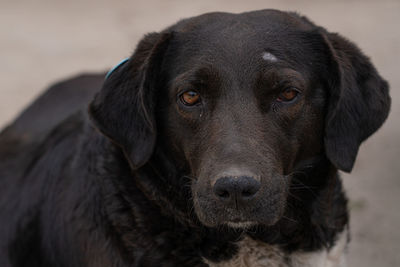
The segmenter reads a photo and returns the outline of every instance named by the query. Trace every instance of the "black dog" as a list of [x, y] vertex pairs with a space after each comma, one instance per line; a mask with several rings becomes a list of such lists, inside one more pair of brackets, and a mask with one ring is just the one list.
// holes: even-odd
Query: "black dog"
[[[390, 103], [387, 84], [355, 45], [338, 35], [330, 33], [297, 14], [268, 10], [240, 14], [214, 13], [183, 20], [161, 32], [145, 36], [130, 59], [111, 73], [99, 91], [105, 75], [87, 75], [58, 84], [45, 93], [0, 135], [0, 222], [1, 266], [325, 266], [343, 266], [347, 235], [348, 216], [345, 198], [337, 170], [351, 171], [360, 144], [381, 126], [388, 114]], [[88, 117], [86, 107], [95, 92], [100, 91], [90, 104]]]

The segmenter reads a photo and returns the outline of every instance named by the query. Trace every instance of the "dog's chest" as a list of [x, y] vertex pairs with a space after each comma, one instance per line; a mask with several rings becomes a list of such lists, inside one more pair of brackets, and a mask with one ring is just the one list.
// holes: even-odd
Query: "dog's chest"
[[328, 251], [326, 249], [313, 252], [296, 252], [289, 254], [284, 253], [283, 251], [276, 246], [272, 246], [249, 238], [247, 237], [238, 243], [239, 247], [238, 253], [231, 259], [227, 261], [216, 263], [205, 260], [206, 263], [211, 267], [253, 267], [257, 266], [262, 267], [345, 267], [345, 250], [347, 242], [347, 236], [343, 233], [342, 233], [335, 246]]

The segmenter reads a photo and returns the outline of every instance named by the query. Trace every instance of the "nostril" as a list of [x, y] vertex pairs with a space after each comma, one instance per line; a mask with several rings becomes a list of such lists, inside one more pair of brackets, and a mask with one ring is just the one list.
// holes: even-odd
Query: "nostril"
[[234, 183], [231, 177], [224, 177], [217, 180], [213, 187], [214, 194], [219, 198], [222, 200], [227, 200], [231, 198], [234, 193]]
[[244, 199], [248, 199], [253, 197], [259, 190], [261, 186], [260, 182], [251, 177], [249, 177], [243, 176], [238, 179], [238, 186], [240, 189], [241, 197]]
[[230, 196], [229, 192], [225, 190], [215, 190], [215, 194], [219, 197], [225, 199], [229, 198]]
[[242, 192], [242, 196], [245, 197], [250, 197], [254, 195], [256, 193], [250, 190], [246, 190]]
[[259, 190], [260, 186], [254, 186], [243, 190], [242, 193], [242, 197], [245, 199], [252, 198]]

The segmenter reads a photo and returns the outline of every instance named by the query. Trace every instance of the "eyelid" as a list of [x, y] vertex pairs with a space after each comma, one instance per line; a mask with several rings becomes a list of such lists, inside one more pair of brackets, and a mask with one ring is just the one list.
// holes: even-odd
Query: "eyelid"
[[177, 91], [176, 95], [179, 97], [180, 96], [186, 92], [193, 91], [199, 94], [200, 94], [199, 90], [196, 89], [191, 86], [187, 86], [187, 87], [178, 88]]
[[288, 89], [292, 89], [291, 88], [299, 92], [300, 93], [302, 93], [302, 85], [295, 81], [291, 80], [281, 80], [277, 82], [276, 82], [273, 87], [275, 91], [283, 92]]
[[301, 92], [303, 91], [298, 88], [294, 86], [289, 86], [291, 85], [284, 87], [281, 91], [280, 89], [280, 93], [283, 93], [289, 90], [293, 90], [300, 94], [303, 93]]
[[188, 91], [194, 91], [200, 94], [203, 94], [202, 90], [204, 86], [205, 86], [203, 81], [200, 80], [190, 79], [181, 80], [176, 81], [172, 84], [171, 85], [171, 89], [170, 91], [172, 95], [174, 95], [178, 96]]

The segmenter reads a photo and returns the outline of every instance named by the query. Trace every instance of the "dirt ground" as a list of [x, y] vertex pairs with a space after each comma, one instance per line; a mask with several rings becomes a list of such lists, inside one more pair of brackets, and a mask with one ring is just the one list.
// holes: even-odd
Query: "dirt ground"
[[32, 0], [0, 0], [0, 128], [16, 117], [17, 113], [45, 88], [55, 81], [85, 71], [103, 71], [130, 54], [138, 40], [147, 32], [157, 31], [181, 18], [212, 11], [240, 12], [257, 9], [274, 8], [300, 12], [331, 31], [338, 32], [357, 43], [372, 60], [380, 72], [390, 83], [393, 103], [390, 117], [381, 130], [365, 143], [361, 148], [353, 173], [342, 175], [350, 199], [352, 240], [348, 258], [349, 266], [354, 267], [377, 266], [400, 266], [400, 189], [400, 174], [399, 109], [400, 93], [398, 89], [400, 82], [399, 67], [400, 41], [400, 1], [357, 1], [351, 0], [327, 1], [305, 0], [301, 1], [233, 0], [227, 1], [206, 0], [193, 2], [181, 0], [114, 1], [108, 0], [90, 1]]

